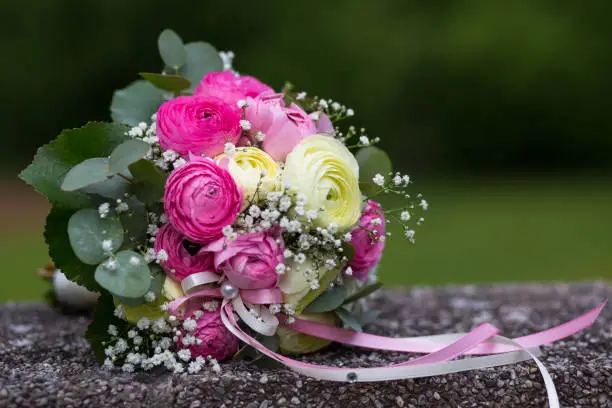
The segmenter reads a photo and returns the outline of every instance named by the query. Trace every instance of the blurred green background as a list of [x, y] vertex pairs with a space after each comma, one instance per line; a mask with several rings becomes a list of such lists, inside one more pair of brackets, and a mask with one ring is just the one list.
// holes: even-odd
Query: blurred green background
[[174, 4], [166, 1], [48, 1], [1, 2], [0, 13], [1, 84], [4, 96], [0, 102], [4, 146], [0, 151], [0, 252], [3, 263], [0, 300], [39, 298], [46, 287], [34, 274], [48, 259], [41, 233], [47, 208], [45, 201], [16, 179], [16, 172], [30, 161], [37, 146], [55, 137], [63, 128], [77, 127], [91, 120], [107, 120], [112, 92], [135, 79], [138, 72], [161, 70], [155, 39], [163, 28], [173, 28], [187, 41], [206, 40], [221, 50], [234, 50], [236, 69], [256, 76], [279, 89], [286, 79], [309, 93], [337, 100], [356, 110], [355, 125], [367, 127], [371, 136], [380, 136], [397, 169], [412, 174], [415, 192], [423, 192], [431, 205], [414, 247], [398, 237], [390, 239], [379, 275], [386, 284], [407, 284], [534, 280], [611, 279], [612, 273], [612, 116], [610, 112], [612, 49], [611, 1], [436, 1], [359, 1], [245, 2], [207, 1]]

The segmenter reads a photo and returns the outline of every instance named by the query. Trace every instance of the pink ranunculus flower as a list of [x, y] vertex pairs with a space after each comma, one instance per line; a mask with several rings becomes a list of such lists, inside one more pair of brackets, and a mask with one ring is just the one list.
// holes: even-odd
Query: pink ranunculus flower
[[267, 92], [274, 92], [272, 88], [264, 84], [255, 78], [250, 76], [240, 76], [230, 71], [224, 71], [222, 72], [211, 72], [205, 76], [196, 88], [194, 94], [199, 95], [205, 95], [217, 97], [232, 105], [236, 105], [239, 100], [246, 100], [247, 97], [256, 97], [262, 93]]
[[188, 276], [194, 273], [214, 270], [214, 257], [212, 253], [206, 252], [201, 250], [201, 246], [188, 240], [170, 224], [164, 224], [159, 230], [156, 236], [154, 247], [156, 253], [163, 249], [167, 255], [167, 260], [159, 263], [171, 278], [180, 282]]
[[278, 264], [283, 262], [283, 256], [284, 246], [281, 240], [279, 244], [273, 234], [261, 232], [240, 235], [234, 240], [228, 242], [224, 237], [204, 247], [204, 249], [215, 253], [214, 261], [217, 272], [225, 274], [228, 280], [237, 287], [243, 289], [264, 289], [276, 287], [279, 277], [276, 268]]
[[236, 104], [229, 104], [218, 98], [207, 96], [180, 96], [161, 105], [157, 113], [157, 132], [162, 149], [171, 149], [186, 157], [190, 153], [197, 155], [205, 154], [209, 157], [213, 157], [223, 152], [225, 143], [230, 142], [235, 144], [241, 136], [240, 119], [242, 114]]
[[274, 159], [278, 161], [284, 161], [288, 153], [304, 138], [317, 133], [317, 129], [314, 121], [305, 111], [295, 104], [285, 107], [282, 94], [264, 93], [255, 98], [247, 98], [248, 105], [245, 111], [246, 119], [250, 121], [252, 126], [252, 133], [259, 131], [263, 133], [265, 137], [262, 143], [262, 148]]
[[316, 125], [317, 133], [334, 133], [335, 131], [333, 124], [329, 118], [326, 114], [321, 112], [318, 116], [318, 120], [316, 121]]
[[241, 208], [243, 198], [242, 191], [237, 185], [228, 171], [223, 169], [212, 160], [205, 158], [193, 157], [191, 161], [179, 167], [171, 173], [166, 183], [164, 198], [164, 207], [170, 223], [189, 240], [201, 244], [207, 244], [221, 236], [223, 227], [233, 224]]
[[351, 232], [352, 237], [350, 242], [355, 248], [355, 255], [349, 264], [353, 271], [352, 276], [361, 281], [366, 281], [369, 273], [380, 261], [385, 244], [385, 232], [386, 224], [384, 214], [379, 203], [369, 200], [361, 216], [358, 227]]
[[187, 346], [194, 358], [198, 356], [206, 357], [209, 356], [220, 361], [224, 360], [234, 354], [238, 349], [239, 344], [238, 340], [224, 325], [221, 319], [219, 310], [214, 311], [204, 311], [202, 316], [198, 319], [196, 327], [190, 334], [201, 340], [201, 344], [194, 344]]

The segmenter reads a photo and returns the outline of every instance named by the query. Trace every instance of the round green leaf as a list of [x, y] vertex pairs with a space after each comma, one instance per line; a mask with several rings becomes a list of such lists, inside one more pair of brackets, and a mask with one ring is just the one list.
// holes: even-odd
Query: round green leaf
[[[97, 195], [102, 197], [115, 199], [120, 198], [124, 198], [130, 191], [130, 184], [124, 179], [118, 176], [113, 176], [103, 181], [88, 186], [81, 189], [81, 191], [88, 194]], [[122, 173], [128, 177], [130, 176], [128, 171]]]
[[143, 158], [150, 150], [150, 145], [143, 141], [136, 139], [131, 139], [119, 145], [111, 154], [109, 161], [109, 170], [111, 174], [117, 174], [127, 169], [129, 165]]
[[146, 80], [138, 80], [133, 82], [124, 89], [118, 90], [114, 93], [111, 104], [111, 116], [114, 121], [132, 126], [136, 126], [141, 122], [149, 122], [152, 116], [158, 109], [160, 105], [165, 101], [162, 92]]
[[[157, 297], [159, 297], [165, 280], [165, 273], [156, 265], [152, 265], [150, 268], [151, 277], [151, 281], [149, 289], [146, 293], [151, 292]], [[145, 297], [141, 296], [136, 298], [132, 298], [119, 296], [116, 295], [115, 298], [124, 305], [130, 307], [134, 307], [139, 306], [146, 303]]]
[[347, 294], [345, 286], [341, 285], [334, 285], [336, 286], [330, 287], [312, 302], [305, 310], [311, 313], [321, 313], [331, 311], [336, 309], [341, 306], [345, 299]]
[[106, 258], [102, 244], [106, 240], [110, 240], [112, 249], [116, 249], [120, 248], [123, 242], [124, 236], [122, 225], [118, 220], [111, 218], [106, 218], [102, 219], [97, 211], [93, 209], [84, 209], [78, 211], [72, 215], [68, 223], [68, 234], [71, 246], [76, 256], [83, 262], [90, 265], [96, 265]]
[[95, 275], [96, 281], [104, 288], [115, 295], [128, 298], [137, 298], [145, 295], [148, 291], [151, 285], [151, 277], [149, 268], [143, 257], [139, 254], [128, 250], [119, 252], [114, 259], [110, 259], [102, 263], [96, 268]]
[[191, 86], [191, 82], [186, 78], [179, 75], [170, 75], [153, 73], [149, 73], [141, 72], [140, 75], [145, 79], [151, 83], [158, 88], [169, 92], [178, 93], [183, 90], [188, 88]]
[[217, 50], [210, 44], [203, 42], [193, 42], [186, 45], [185, 48], [187, 52], [187, 63], [180, 69], [180, 74], [191, 82], [190, 90], [193, 91], [205, 75], [211, 72], [223, 70], [223, 62], [220, 57]]
[[140, 201], [150, 204], [156, 203], [160, 201], [164, 193], [166, 177], [163, 173], [148, 160], [143, 159], [134, 163], [129, 166], [130, 171], [137, 182], [133, 187], [133, 192]]
[[184, 65], [187, 60], [187, 52], [181, 38], [173, 30], [167, 29], [160, 34], [158, 41], [158, 47], [161, 58], [165, 64], [177, 70]]
[[92, 159], [87, 159], [73, 167], [66, 175], [61, 186], [62, 190], [67, 191], [74, 191], [90, 185], [104, 181], [108, 176], [108, 160], [104, 158], [90, 158]]
[[379, 187], [371, 181], [377, 173], [387, 177], [392, 170], [392, 166], [391, 161], [386, 153], [382, 150], [374, 146], [370, 146], [360, 149], [355, 156], [359, 165], [360, 187], [361, 191], [367, 195], [374, 195], [379, 191]]

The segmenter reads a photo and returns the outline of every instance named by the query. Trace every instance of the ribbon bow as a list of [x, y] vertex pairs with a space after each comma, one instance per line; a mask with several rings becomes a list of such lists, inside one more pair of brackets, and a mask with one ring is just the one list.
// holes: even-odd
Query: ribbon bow
[[[550, 408], [560, 408], [557, 392], [551, 377], [544, 365], [537, 357], [541, 354], [539, 346], [557, 341], [574, 334], [592, 325], [608, 300], [588, 312], [568, 322], [541, 332], [513, 339], [499, 335], [500, 330], [491, 324], [482, 324], [467, 333], [462, 333], [400, 338], [392, 338], [353, 331], [321, 323], [296, 318], [290, 325], [287, 321], [287, 316], [273, 314], [262, 305], [283, 303], [282, 293], [277, 289], [239, 290], [229, 283], [222, 283], [221, 288], [201, 288], [204, 284], [219, 283], [221, 277], [208, 271], [191, 275], [181, 283], [187, 295], [170, 303], [170, 313], [180, 318], [186, 315], [191, 301], [205, 297], [223, 298], [221, 309], [221, 319], [227, 329], [245, 343], [253, 347], [263, 354], [281, 363], [293, 371], [322, 380], [349, 382], [371, 382], [424, 377], [506, 365], [533, 359], [544, 380]], [[256, 332], [269, 336], [274, 334], [279, 324], [289, 326], [293, 331], [349, 345], [378, 350], [400, 351], [410, 353], [422, 353], [426, 355], [405, 362], [372, 368], [349, 368], [317, 365], [294, 360], [268, 349], [240, 327], [234, 313]], [[476, 355], [482, 356], [454, 360], [461, 355], [467, 356]], [[245, 302], [254, 313], [248, 311]]]

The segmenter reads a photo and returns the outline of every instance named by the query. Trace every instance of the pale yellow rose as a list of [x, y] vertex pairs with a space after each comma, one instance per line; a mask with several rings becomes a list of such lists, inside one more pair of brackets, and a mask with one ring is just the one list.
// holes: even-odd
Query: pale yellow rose
[[[283, 294], [284, 303], [292, 305], [296, 312], [300, 313], [317, 297], [321, 294], [338, 275], [340, 268], [331, 269], [325, 268], [318, 268], [307, 258], [305, 262], [301, 264], [293, 261], [287, 263], [288, 270], [283, 274], [279, 283], [279, 288]], [[311, 287], [310, 282], [315, 278], [319, 283], [319, 288], [314, 290]]]
[[[280, 326], [277, 330], [281, 352], [285, 354], [303, 354], [315, 352], [327, 346], [332, 342], [328, 340], [296, 332], [285, 326]], [[338, 320], [334, 313], [304, 313], [298, 318], [327, 324], [334, 325], [338, 324]]]
[[314, 220], [315, 224], [325, 228], [331, 223], [335, 223], [340, 231], [346, 230], [352, 227], [359, 219], [361, 211], [361, 195], [358, 184], [359, 170], [357, 161], [343, 143], [329, 136], [313, 135], [302, 140], [287, 157], [283, 177], [283, 184], [297, 194], [302, 194], [306, 199], [306, 208], [319, 210], [318, 217]]
[[276, 191], [279, 187], [279, 180], [280, 166], [267, 153], [260, 149], [255, 147], [240, 147], [231, 155], [224, 154], [217, 156], [216, 161], [225, 167], [222, 161], [227, 158], [226, 167], [230, 173], [236, 182], [238, 186], [242, 187], [244, 193], [243, 208], [251, 201], [256, 193], [255, 201], [259, 201], [265, 198], [268, 192]]

